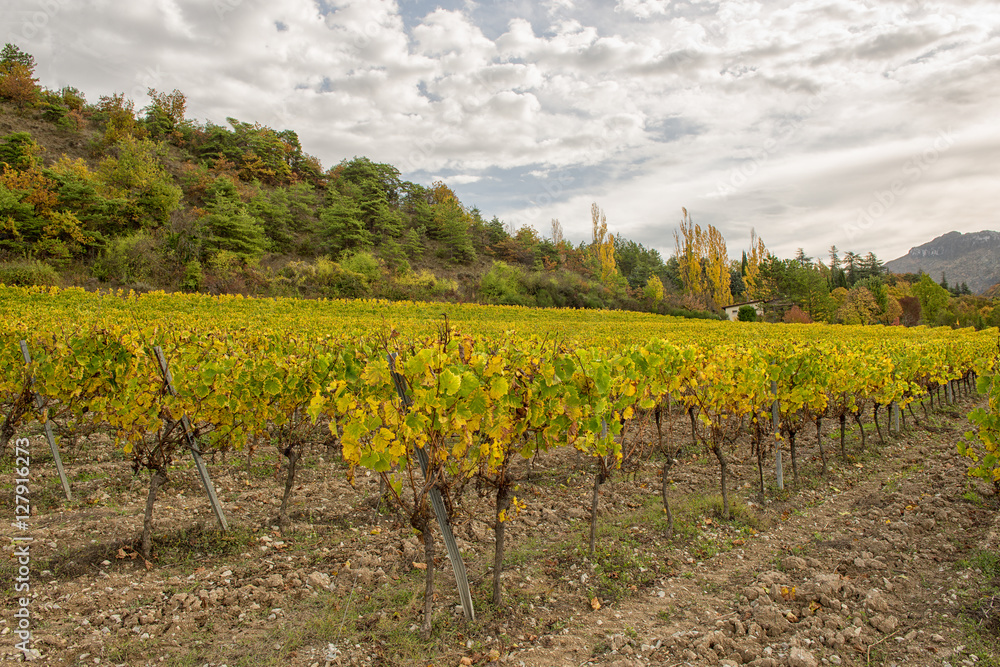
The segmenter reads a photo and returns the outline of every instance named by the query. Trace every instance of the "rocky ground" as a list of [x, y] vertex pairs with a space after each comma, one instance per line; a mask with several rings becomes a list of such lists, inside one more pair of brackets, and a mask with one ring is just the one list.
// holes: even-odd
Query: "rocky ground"
[[[149, 475], [135, 476], [104, 434], [96, 433], [63, 454], [75, 499], [64, 500], [43, 438], [31, 427], [31, 566], [33, 653], [16, 651], [15, 559], [4, 561], [0, 661], [35, 660], [44, 665], [440, 665], [741, 665], [807, 667], [814, 665], [999, 665], [1000, 606], [996, 499], [968, 479], [955, 449], [975, 400], [965, 398], [954, 408], [908, 424], [902, 435], [880, 445], [873, 428], [862, 451], [856, 430], [848, 434], [848, 457], [831, 456], [829, 473], [822, 477], [815, 435], [800, 435], [799, 483], [793, 484], [786, 448], [785, 491], [768, 484], [766, 504], [757, 505], [757, 471], [746, 441], [738, 446], [733, 467], [734, 518], [719, 518], [718, 468], [700, 445], [688, 445], [671, 473], [675, 531], [668, 536], [656, 475], [661, 461], [654, 456], [602, 486], [598, 547], [592, 558], [587, 549], [593, 470], [571, 451], [542, 456], [516, 493], [526, 506], [508, 526], [504, 608], [490, 607], [493, 542], [489, 494], [469, 487], [457, 507], [456, 532], [469, 571], [478, 617], [472, 624], [462, 618], [448, 559], [439, 545], [434, 627], [430, 641], [417, 636], [423, 608], [423, 547], [406, 523], [376, 504], [377, 479], [360, 472], [352, 488], [334, 452], [318, 446], [308, 451], [293, 494], [293, 527], [282, 536], [274, 521], [283, 483], [274, 451], [216, 461], [209, 467], [232, 524], [229, 533], [220, 533], [189, 462], [180, 459], [157, 504], [154, 558], [148, 563], [136, 551]], [[0, 462], [0, 504], [14, 510], [13, 460]], [[682, 416], [670, 423], [670, 436], [689, 439]], [[838, 434], [827, 431], [827, 456]]]

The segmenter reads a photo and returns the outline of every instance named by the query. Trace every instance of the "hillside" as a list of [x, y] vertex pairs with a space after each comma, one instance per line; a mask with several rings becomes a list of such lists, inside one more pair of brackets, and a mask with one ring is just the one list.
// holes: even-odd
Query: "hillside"
[[597, 203], [589, 214], [602, 223], [593, 243], [569, 243], [555, 219], [548, 239], [529, 226], [517, 229], [463, 201], [442, 181], [424, 184], [404, 180], [396, 167], [361, 156], [346, 157], [329, 168], [305, 151], [295, 131], [227, 117], [224, 125], [187, 119], [184, 93], [148, 90], [149, 105], [142, 108], [120, 93], [102, 97], [94, 104], [77, 88], [51, 90], [36, 85], [34, 57], [7, 43], [0, 55], [0, 283], [74, 285], [92, 289], [160, 290], [312, 298], [380, 298], [392, 300], [456, 301], [545, 307], [604, 308], [715, 317], [705, 299], [684, 300], [676, 269], [653, 249], [609, 233]]
[[904, 256], [886, 263], [885, 268], [892, 273], [918, 273], [922, 271], [939, 281], [943, 273], [949, 284], [958, 285], [965, 282], [973, 293], [981, 294], [1000, 281], [1000, 232], [986, 230], [974, 233], [950, 232], [912, 249]]

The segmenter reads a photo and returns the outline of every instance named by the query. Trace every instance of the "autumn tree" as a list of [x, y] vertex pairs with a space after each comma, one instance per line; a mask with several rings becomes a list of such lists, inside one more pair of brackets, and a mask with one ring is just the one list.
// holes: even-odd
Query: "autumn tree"
[[876, 323], [879, 319], [881, 312], [871, 291], [866, 287], [859, 285], [848, 291], [836, 312], [836, 318], [838, 322], [850, 325], [864, 325]]
[[712, 225], [709, 225], [705, 237], [706, 257], [705, 270], [709, 292], [712, 299], [717, 308], [721, 308], [733, 301], [730, 286], [729, 262], [725, 240], [720, 231]]
[[141, 139], [145, 138], [147, 134], [146, 130], [138, 124], [135, 115], [135, 106], [133, 101], [127, 98], [122, 94], [115, 93], [110, 96], [100, 96], [98, 108], [105, 118], [105, 126], [104, 145], [110, 146], [120, 142], [124, 139], [130, 137]]
[[678, 230], [674, 230], [675, 249], [683, 291], [688, 294], [699, 295], [705, 291], [702, 276], [702, 270], [701, 259], [704, 253], [705, 237], [700, 227], [693, 222], [686, 209], [682, 207], [683, 216]]
[[146, 125], [152, 136], [157, 137], [168, 135], [177, 131], [185, 123], [186, 97], [179, 90], [175, 89], [170, 93], [161, 93], [150, 87], [147, 92], [151, 102], [145, 109], [146, 113]]
[[617, 273], [614, 252], [614, 234], [608, 234], [606, 216], [596, 202], [591, 206], [592, 222], [593, 247], [596, 259], [600, 268], [600, 281], [604, 284], [608, 284]]
[[656, 275], [649, 276], [649, 278], [643, 291], [645, 298], [654, 304], [656, 304], [664, 298], [665, 292], [662, 282]]
[[767, 260], [770, 254], [767, 250], [762, 239], [756, 235], [755, 230], [751, 229], [750, 253], [746, 255], [746, 265], [743, 277], [744, 285], [744, 297], [748, 300], [761, 300], [770, 298], [771, 294], [770, 286], [761, 273], [761, 267]]
[[0, 53], [0, 99], [4, 99], [14, 102], [21, 109], [34, 100], [38, 93], [37, 80], [34, 76], [35, 64], [33, 56], [22, 51], [15, 45], [7, 42]]
[[564, 242], [564, 234], [562, 226], [559, 220], [555, 218], [551, 218], [552, 243], [557, 246], [558, 246]]

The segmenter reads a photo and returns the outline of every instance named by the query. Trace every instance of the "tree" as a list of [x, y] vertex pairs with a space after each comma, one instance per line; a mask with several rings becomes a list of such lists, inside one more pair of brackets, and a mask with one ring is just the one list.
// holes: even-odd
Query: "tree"
[[767, 261], [770, 256], [761, 238], [757, 236], [755, 230], [751, 229], [751, 235], [750, 252], [747, 256], [746, 268], [743, 276], [744, 288], [744, 298], [750, 300], [765, 300], [771, 297], [771, 284], [761, 276], [761, 266]]
[[595, 201], [591, 208], [592, 220], [593, 248], [600, 271], [600, 281], [606, 285], [610, 283], [613, 276], [617, 275], [615, 259], [615, 240], [614, 235], [608, 233], [606, 216]]
[[881, 276], [884, 272], [884, 266], [882, 261], [872, 252], [868, 252], [860, 261], [861, 275], [859, 279]]
[[[399, 171], [391, 165], [373, 162], [366, 157], [356, 157], [352, 160], [342, 162], [333, 171], [336, 185], [343, 193], [352, 197], [362, 210], [362, 217], [368, 230], [377, 236], [399, 237], [403, 231], [403, 221], [397, 209], [399, 204], [401, 184], [399, 178]], [[436, 198], [444, 199], [443, 192], [437, 192]], [[437, 231], [442, 235], [447, 234], [443, 228]]]
[[755, 322], [757, 319], [757, 310], [753, 305], [744, 305], [739, 308], [737, 317], [740, 322]]
[[362, 210], [353, 199], [340, 193], [335, 189], [330, 189], [327, 193], [326, 205], [319, 212], [321, 244], [324, 250], [337, 258], [346, 250], [371, 247], [372, 238], [362, 219]]
[[900, 321], [903, 325], [909, 327], [915, 326], [920, 322], [922, 315], [920, 300], [915, 296], [904, 296], [898, 299], [898, 303], [901, 309]]
[[440, 181], [436, 181], [432, 186], [431, 193], [433, 200], [429, 230], [436, 230], [437, 236], [443, 243], [442, 255], [458, 263], [470, 263], [476, 260], [477, 255], [473, 246], [470, 233], [471, 217], [450, 188]]
[[865, 287], [859, 285], [851, 289], [847, 294], [843, 302], [837, 310], [836, 315], [837, 321], [843, 324], [854, 325], [863, 325], [875, 323], [880, 315], [880, 311], [870, 291]]
[[617, 270], [627, 281], [630, 288], [635, 289], [641, 289], [652, 275], [657, 275], [662, 283], [664, 279], [662, 275], [665, 271], [663, 261], [658, 251], [652, 248], [647, 248], [641, 244], [618, 235], [614, 240], [614, 254]]
[[846, 279], [846, 283], [845, 287], [852, 287], [859, 278], [859, 270], [860, 256], [852, 251], [848, 251], [845, 255], [844, 260]]
[[0, 52], [0, 99], [6, 99], [15, 103], [21, 109], [34, 100], [38, 94], [37, 79], [33, 77], [35, 67], [34, 58], [8, 42]]
[[927, 274], [923, 272], [920, 279], [912, 288], [913, 294], [919, 299], [923, 321], [928, 324], [933, 324], [937, 322], [939, 313], [947, 308], [950, 296], [947, 290], [932, 280]]
[[829, 250], [829, 254], [830, 262], [829, 267], [830, 271], [828, 280], [829, 284], [829, 289], [832, 290], [838, 287], [847, 287], [846, 275], [844, 271], [841, 267], [841, 262], [836, 245], [832, 245]]
[[554, 245], [559, 246], [564, 242], [564, 234], [562, 226], [559, 220], [553, 217], [550, 222], [552, 236], [551, 238]]
[[0, 164], [5, 163], [15, 170], [29, 170], [35, 168], [40, 163], [39, 156], [43, 150], [35, 141], [29, 132], [15, 132], [3, 138], [0, 144]]
[[23, 51], [17, 46], [11, 43], [6, 43], [0, 53], [0, 71], [3, 71], [15, 65], [19, 65], [27, 69], [30, 75], [34, 73], [35, 65], [34, 57]]
[[147, 92], [151, 100], [150, 104], [145, 108], [146, 114], [146, 126], [152, 136], [157, 137], [168, 135], [176, 131], [185, 123], [186, 97], [179, 90], [175, 89], [170, 93], [161, 93], [150, 87]]
[[98, 179], [104, 186], [101, 194], [109, 198], [122, 197], [132, 202], [139, 211], [143, 225], [156, 226], [166, 223], [171, 212], [177, 208], [182, 198], [182, 190], [173, 184], [172, 179], [160, 160], [163, 145], [148, 139], [138, 139], [130, 135], [125, 135], [107, 152], [108, 156], [100, 164]]
[[705, 238], [701, 228], [693, 222], [686, 209], [682, 207], [682, 220], [678, 230], [674, 231], [675, 253], [679, 266], [679, 274], [683, 291], [688, 294], [699, 295], [704, 292], [701, 259], [704, 253]]
[[204, 246], [208, 249], [229, 251], [245, 259], [252, 259], [261, 256], [267, 248], [268, 241], [259, 220], [250, 215], [246, 207], [240, 199], [235, 183], [227, 177], [220, 177], [209, 189], [206, 207], [207, 214], [199, 220]]
[[99, 98], [98, 108], [105, 118], [105, 129], [104, 142], [105, 146], [111, 146], [120, 142], [127, 137], [142, 139], [147, 135], [145, 128], [139, 126], [136, 120], [134, 102], [121, 94], [115, 93], [110, 96], [103, 96]]
[[725, 239], [719, 230], [710, 224], [705, 237], [707, 253], [705, 271], [710, 295], [717, 308], [721, 308], [731, 303], [732, 297], [730, 286], [729, 263]]
[[657, 276], [653, 275], [649, 277], [643, 293], [647, 300], [651, 301], [653, 304], [657, 303], [663, 299], [665, 294], [663, 284]]

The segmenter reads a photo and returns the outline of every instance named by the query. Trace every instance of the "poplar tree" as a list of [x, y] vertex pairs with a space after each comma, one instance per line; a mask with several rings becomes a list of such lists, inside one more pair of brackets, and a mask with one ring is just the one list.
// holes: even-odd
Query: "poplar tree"
[[613, 276], [617, 273], [614, 251], [614, 234], [608, 234], [606, 216], [596, 202], [591, 207], [592, 219], [593, 246], [600, 269], [600, 279], [603, 284], [608, 284]]

